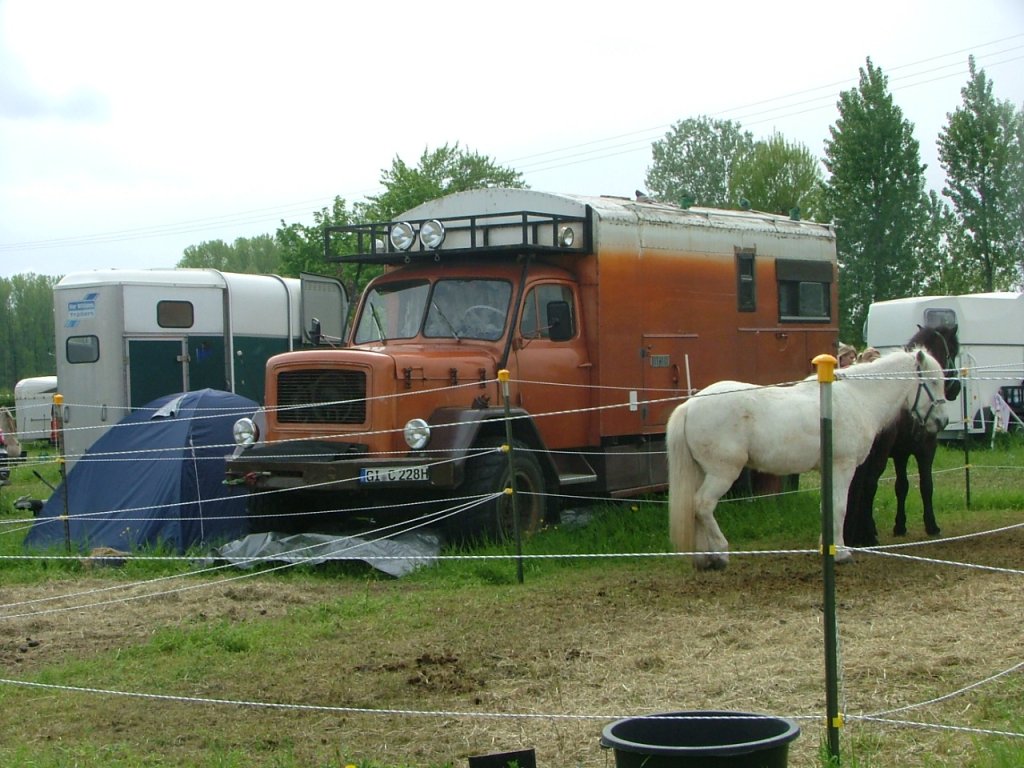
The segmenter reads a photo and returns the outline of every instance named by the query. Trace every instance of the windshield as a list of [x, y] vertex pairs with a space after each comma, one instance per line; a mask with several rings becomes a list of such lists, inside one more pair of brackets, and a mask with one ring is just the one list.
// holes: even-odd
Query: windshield
[[415, 337], [421, 330], [424, 336], [433, 338], [498, 340], [503, 335], [512, 292], [511, 284], [505, 280], [483, 279], [448, 279], [438, 281], [432, 286], [426, 281], [387, 283], [374, 287], [369, 291], [357, 326], [354, 340], [356, 344]]
[[398, 338], [412, 338], [419, 332], [429, 289], [429, 283], [425, 281], [388, 283], [373, 288], [368, 293], [355, 334], [355, 343], [365, 343]]
[[464, 338], [495, 340], [501, 338], [505, 325], [511, 294], [511, 285], [506, 280], [466, 279], [462, 280], [441, 280], [435, 284], [425, 322], [424, 335], [429, 337]]

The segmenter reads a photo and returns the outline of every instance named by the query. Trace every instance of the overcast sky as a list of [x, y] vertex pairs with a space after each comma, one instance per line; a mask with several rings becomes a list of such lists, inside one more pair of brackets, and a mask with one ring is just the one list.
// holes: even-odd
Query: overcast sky
[[821, 156], [839, 92], [854, 87], [867, 56], [887, 74], [894, 99], [914, 125], [930, 187], [942, 188], [934, 141], [961, 99], [970, 53], [994, 83], [995, 96], [1024, 108], [1024, 0], [862, 0], [857, 3], [673, 2], [606, 3], [520, 0], [514, 3], [420, 2], [151, 2], [0, 0], [0, 277], [24, 272], [51, 275], [104, 267], [172, 267], [188, 245], [274, 233], [281, 220], [312, 224], [312, 214], [339, 195], [352, 202], [378, 192], [380, 172], [398, 155], [413, 166], [425, 149], [457, 143], [522, 172], [529, 187], [552, 192], [629, 195], [641, 187], [651, 160], [650, 145], [680, 119], [702, 115], [738, 121], [759, 139], [777, 131]]

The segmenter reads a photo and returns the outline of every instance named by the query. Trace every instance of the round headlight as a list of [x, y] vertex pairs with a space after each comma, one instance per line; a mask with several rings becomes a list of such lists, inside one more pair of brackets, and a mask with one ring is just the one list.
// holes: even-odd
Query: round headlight
[[254, 421], [248, 418], [242, 418], [235, 422], [233, 426], [233, 435], [236, 445], [245, 446], [254, 444], [259, 439], [259, 430]]
[[567, 226], [560, 229], [558, 238], [560, 247], [570, 247], [574, 244], [575, 235], [574, 230], [570, 227]]
[[442, 223], [438, 219], [424, 221], [421, 226], [419, 235], [421, 242], [425, 248], [432, 250], [439, 248], [442, 244], [445, 238], [446, 232]]
[[424, 448], [430, 440], [430, 428], [426, 421], [419, 418], [415, 418], [406, 423], [403, 432], [406, 443], [411, 449], [416, 450]]
[[392, 244], [394, 248], [400, 251], [407, 251], [412, 245], [415, 239], [415, 231], [410, 223], [406, 222], [398, 222], [391, 227], [390, 238]]

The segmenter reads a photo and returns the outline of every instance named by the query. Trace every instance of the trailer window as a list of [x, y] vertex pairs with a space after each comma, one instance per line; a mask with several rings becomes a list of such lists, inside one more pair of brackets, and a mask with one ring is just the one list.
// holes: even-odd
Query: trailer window
[[781, 322], [829, 322], [831, 318], [831, 286], [833, 270], [831, 262], [821, 261], [789, 260], [777, 259], [776, 269], [779, 303], [779, 316]]
[[97, 361], [99, 357], [99, 341], [97, 336], [93, 335], [77, 336], [69, 337], [66, 341], [66, 356], [67, 362], [72, 364], [87, 363], [93, 363]]
[[756, 290], [754, 260], [755, 252], [748, 250], [736, 251], [737, 292], [738, 312], [756, 312]]
[[191, 328], [194, 323], [194, 309], [191, 302], [166, 300], [157, 303], [157, 321], [160, 328]]
[[925, 326], [930, 328], [953, 327], [958, 325], [955, 311], [951, 309], [931, 308], [933, 309], [926, 309], [924, 313]]
[[552, 302], [564, 302], [569, 305], [571, 318], [571, 329], [570, 336], [576, 336], [576, 315], [572, 288], [566, 285], [554, 284], [544, 284], [531, 289], [526, 298], [520, 328], [520, 332], [524, 339], [550, 338], [551, 321], [547, 317], [547, 309]]

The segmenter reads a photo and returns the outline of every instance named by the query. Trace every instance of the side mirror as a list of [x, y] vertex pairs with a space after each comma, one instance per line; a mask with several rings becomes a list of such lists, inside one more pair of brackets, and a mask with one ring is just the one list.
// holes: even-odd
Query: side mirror
[[311, 326], [307, 336], [313, 346], [319, 346], [321, 342], [322, 336], [321, 323], [319, 319], [315, 317], [311, 319]]

